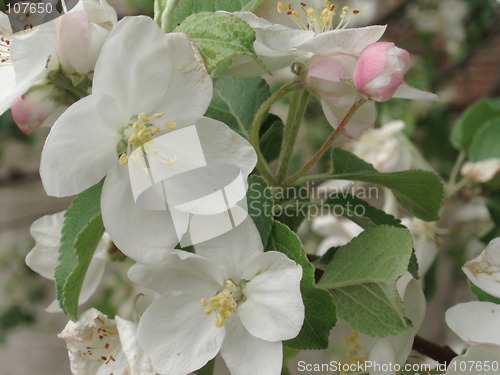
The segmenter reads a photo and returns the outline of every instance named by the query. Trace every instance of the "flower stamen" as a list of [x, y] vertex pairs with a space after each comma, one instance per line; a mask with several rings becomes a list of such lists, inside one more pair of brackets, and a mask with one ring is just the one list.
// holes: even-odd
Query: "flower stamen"
[[207, 316], [214, 312], [216, 316], [215, 326], [220, 328], [224, 326], [225, 320], [231, 318], [237, 308], [238, 302], [242, 300], [243, 296], [241, 292], [241, 287], [234, 284], [230, 279], [225, 282], [225, 289], [215, 296], [208, 298], [201, 298], [201, 304], [203, 307], [207, 307], [204, 312]]
[[11, 43], [10, 39], [5, 36], [1, 36], [3, 37], [0, 37], [0, 66], [5, 65], [11, 64], [10, 51], [10, 43]]
[[335, 29], [341, 29], [346, 28], [350, 21], [350, 14], [354, 15], [359, 14], [359, 10], [354, 10], [350, 13], [350, 9], [348, 6], [344, 6], [339, 16], [340, 20], [336, 27], [333, 27], [333, 18], [336, 14], [334, 10], [335, 5], [331, 4], [329, 0], [325, 0], [322, 8], [316, 8], [314, 5], [309, 7], [306, 3], [302, 2], [300, 3], [302, 12], [295, 10], [292, 4], [289, 4], [287, 8], [282, 2], [278, 2], [277, 9], [279, 13], [285, 13], [302, 29], [307, 30], [311, 30], [318, 34]]

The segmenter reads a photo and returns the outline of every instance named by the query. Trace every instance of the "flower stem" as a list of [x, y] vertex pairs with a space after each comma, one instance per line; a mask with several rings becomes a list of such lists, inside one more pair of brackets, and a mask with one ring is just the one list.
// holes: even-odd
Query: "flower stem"
[[257, 168], [262, 175], [269, 183], [273, 185], [276, 183], [276, 179], [262, 153], [260, 147], [260, 129], [264, 118], [272, 105], [284, 97], [288, 93], [299, 88], [298, 82], [293, 82], [280, 88], [263, 103], [255, 115], [250, 134], [250, 141], [255, 150], [258, 158], [257, 163]]
[[309, 97], [309, 94], [307, 90], [303, 90], [299, 91], [295, 91], [292, 95], [288, 116], [283, 138], [279, 159], [279, 167], [277, 175], [277, 181], [280, 182], [285, 178], [298, 133], [307, 105]]
[[361, 105], [365, 103], [365, 99], [359, 99], [355, 101], [347, 113], [338, 126], [312, 158], [303, 167], [290, 177], [283, 181], [283, 186], [289, 186], [295, 182], [315, 164], [324, 154], [335, 140], [342, 132], [349, 121]]

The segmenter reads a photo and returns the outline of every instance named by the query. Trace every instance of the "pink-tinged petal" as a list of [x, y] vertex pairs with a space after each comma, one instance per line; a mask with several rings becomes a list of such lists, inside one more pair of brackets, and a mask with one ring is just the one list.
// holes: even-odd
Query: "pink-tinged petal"
[[245, 328], [239, 319], [237, 314], [230, 319], [226, 321], [226, 335], [221, 350], [221, 354], [227, 366], [230, 371], [231, 375], [254, 375], [258, 374], [275, 375], [279, 375], [281, 371], [283, 356], [281, 342], [271, 342], [262, 340], [251, 335]]
[[388, 42], [378, 42], [370, 45], [365, 48], [360, 55], [354, 74], [354, 81], [358, 90], [362, 93], [377, 101], [383, 102], [389, 100], [403, 82], [403, 77], [410, 65], [410, 58], [409, 53], [405, 50], [395, 47], [394, 43]]
[[317, 78], [332, 82], [338, 82], [345, 78], [349, 78], [353, 76], [354, 70], [357, 60], [354, 56], [345, 54], [335, 54], [337, 55], [326, 56], [314, 55], [309, 62], [308, 79]]
[[314, 54], [323, 55], [337, 52], [340, 53], [342, 52], [357, 55], [367, 46], [378, 41], [385, 31], [386, 26], [376, 25], [378, 26], [371, 26], [358, 28], [333, 30], [318, 35], [306, 42], [295, 46], [299, 50], [310, 52]]
[[415, 100], [430, 101], [439, 101], [439, 97], [435, 94], [417, 89], [403, 82], [398, 88], [394, 94], [392, 98], [398, 98]]
[[129, 278], [134, 282], [156, 291], [161, 294], [167, 292], [188, 292], [192, 290], [197, 290], [206, 294], [206, 296], [212, 296], [214, 292], [223, 289], [223, 284], [225, 280], [222, 279], [220, 268], [216, 266], [209, 260], [200, 256], [182, 251], [175, 251], [174, 253], [166, 255], [162, 260], [156, 263], [145, 265], [137, 263], [130, 268], [128, 274]]
[[267, 341], [280, 341], [290, 339], [298, 335], [304, 320], [304, 309], [300, 289], [300, 282], [302, 275], [302, 268], [283, 254], [278, 252], [270, 251], [255, 258], [245, 271], [242, 278], [250, 280], [241, 291], [247, 299], [238, 306], [238, 314], [245, 328], [254, 336]]
[[207, 297], [198, 292], [175, 294], [161, 296], [150, 305], [141, 318], [138, 329], [138, 340], [145, 353], [151, 360], [155, 371], [162, 374], [177, 375], [185, 375], [202, 367], [219, 352], [225, 335], [225, 327], [216, 327], [214, 314], [206, 315], [200, 302], [200, 298]]
[[255, 258], [263, 253], [263, 247], [259, 232], [249, 217], [238, 226], [232, 230], [222, 235], [210, 240], [201, 243], [195, 246], [196, 253], [208, 259], [223, 268], [224, 278], [238, 282], [242, 277], [242, 273]]
[[88, 73], [91, 67], [89, 65], [89, 52], [90, 48], [89, 31], [89, 21], [85, 10], [75, 10], [74, 10], [62, 16], [58, 19], [58, 31], [57, 35], [58, 55], [62, 68], [66, 73], [71, 74], [75, 73], [82, 74]]
[[[187, 117], [202, 116], [210, 103], [212, 92], [212, 82], [193, 43], [185, 34], [177, 33], [164, 34], [152, 19], [148, 17], [138, 16], [125, 18], [116, 24], [102, 50], [95, 68], [93, 93], [106, 93], [114, 98], [121, 107], [126, 109], [129, 115], [143, 113], [147, 114], [165, 112], [165, 120]], [[171, 54], [175, 50], [175, 57]]]
[[447, 310], [445, 316], [448, 326], [464, 341], [470, 345], [474, 345], [484, 343], [500, 345], [500, 305], [488, 302], [473, 301], [459, 304]]
[[28, 92], [16, 100], [12, 105], [11, 110], [12, 116], [18, 127], [26, 134], [28, 134], [42, 125], [53, 112], [58, 111], [61, 105], [54, 100], [54, 96], [58, 93], [56, 87], [46, 86]]
[[128, 123], [128, 119], [120, 113], [113, 99], [105, 96], [92, 95], [79, 101], [73, 105], [63, 114], [52, 128], [43, 149], [40, 168], [40, 173], [45, 190], [50, 195], [59, 197], [75, 195], [94, 185], [102, 179], [113, 166], [118, 164], [118, 156], [116, 152], [116, 146], [120, 138], [118, 130], [123, 125]]
[[178, 242], [171, 216], [167, 210], [161, 211], [153, 211], [141, 209], [135, 204], [130, 184], [127, 166], [120, 166], [115, 159], [115, 167], [108, 172], [103, 187], [101, 199], [101, 207], [103, 220], [106, 230], [113, 241], [124, 254], [139, 262], [146, 263], [153, 263], [162, 259], [166, 253], [172, 250]]

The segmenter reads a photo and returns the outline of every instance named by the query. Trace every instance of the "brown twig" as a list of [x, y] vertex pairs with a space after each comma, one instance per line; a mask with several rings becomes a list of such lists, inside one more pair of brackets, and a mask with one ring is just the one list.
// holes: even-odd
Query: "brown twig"
[[450, 347], [446, 346], [441, 346], [431, 342], [417, 335], [414, 339], [413, 345], [413, 349], [418, 352], [427, 356], [441, 363], [446, 363], [447, 366], [457, 355]]

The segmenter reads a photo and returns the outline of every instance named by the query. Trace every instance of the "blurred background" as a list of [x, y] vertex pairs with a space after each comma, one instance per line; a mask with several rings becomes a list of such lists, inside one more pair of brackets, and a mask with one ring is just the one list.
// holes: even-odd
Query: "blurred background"
[[[498, 97], [500, 93], [500, 2], [492, 0], [353, 0], [341, 2], [361, 11], [356, 24], [389, 24], [384, 38], [410, 51], [413, 64], [406, 81], [420, 88], [437, 93], [442, 99], [437, 105], [412, 101], [393, 100], [379, 104], [379, 124], [401, 118], [406, 124], [405, 133], [414, 141], [431, 166], [446, 180], [458, 154], [449, 141], [449, 135], [455, 121], [470, 104], [482, 97]], [[68, 322], [64, 314], [50, 314], [43, 311], [55, 296], [54, 284], [34, 273], [24, 265], [24, 258], [35, 243], [29, 233], [29, 227], [34, 220], [44, 215], [58, 212], [66, 208], [71, 200], [50, 198], [43, 190], [38, 173], [41, 149], [48, 130], [40, 129], [28, 136], [19, 131], [8, 112], [0, 117], [0, 375], [29, 375], [70, 374], [65, 343], [56, 336]], [[444, 311], [456, 303], [473, 299], [459, 269], [468, 257], [465, 243], [457, 233], [447, 233], [442, 239], [443, 245], [439, 255], [439, 261], [426, 278], [426, 295], [430, 304], [420, 336], [442, 345], [453, 343], [455, 339], [444, 324]], [[119, 281], [126, 275], [119, 266], [109, 268], [102, 286], [92, 303], [113, 315], [112, 299], [130, 294]], [[109, 0], [121, 15], [152, 14], [153, 0]], [[307, 150], [324, 140], [329, 131], [328, 125], [324, 123], [302, 135], [300, 149]]]

